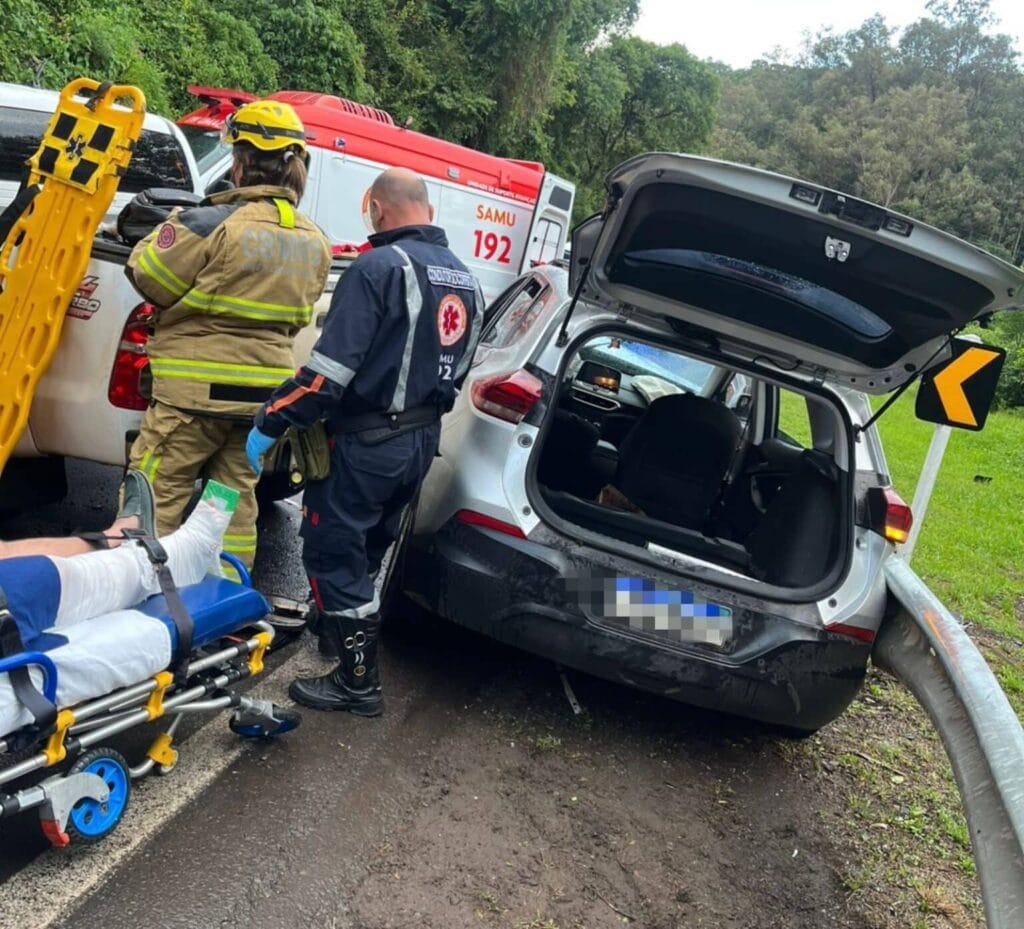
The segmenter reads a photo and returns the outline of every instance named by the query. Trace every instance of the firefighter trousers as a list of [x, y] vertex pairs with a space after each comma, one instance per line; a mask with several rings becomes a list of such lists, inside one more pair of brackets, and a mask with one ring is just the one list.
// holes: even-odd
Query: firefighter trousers
[[145, 474], [153, 486], [156, 508], [156, 528], [158, 537], [170, 533], [181, 524], [184, 511], [194, 492], [196, 479], [214, 480], [239, 491], [239, 501], [224, 538], [224, 550], [237, 556], [250, 569], [255, 557], [257, 538], [256, 522], [258, 511], [255, 494], [257, 479], [246, 458], [245, 441], [252, 424], [188, 413], [157, 402], [148, 407], [141, 424], [140, 433], [130, 450], [130, 466]]
[[436, 454], [441, 429], [436, 423], [374, 445], [364, 444], [356, 434], [340, 435], [331, 439], [330, 473], [325, 480], [308, 482], [304, 491], [301, 533], [303, 540], [303, 562], [318, 609], [353, 617], [365, 617], [375, 614], [380, 606], [372, 577], [379, 571], [384, 556], [397, 537], [403, 511], [413, 499]]

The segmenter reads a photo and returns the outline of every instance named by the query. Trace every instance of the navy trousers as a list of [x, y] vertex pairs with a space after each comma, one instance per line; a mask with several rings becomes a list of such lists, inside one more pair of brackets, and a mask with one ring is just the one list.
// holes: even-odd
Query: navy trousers
[[318, 609], [355, 617], [374, 615], [380, 606], [372, 578], [379, 570], [384, 556], [398, 535], [402, 512], [415, 495], [436, 454], [441, 425], [434, 424], [373, 445], [366, 444], [355, 434], [339, 435], [331, 440], [330, 473], [326, 480], [308, 482], [304, 493], [302, 526], [303, 562]]

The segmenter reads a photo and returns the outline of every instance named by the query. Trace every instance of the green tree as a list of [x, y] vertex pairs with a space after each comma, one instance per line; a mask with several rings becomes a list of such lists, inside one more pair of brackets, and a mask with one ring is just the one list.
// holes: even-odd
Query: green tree
[[571, 101], [555, 113], [551, 127], [554, 160], [560, 171], [580, 184], [577, 211], [581, 215], [597, 208], [603, 198], [602, 181], [607, 172], [627, 158], [644, 151], [704, 151], [710, 139], [719, 82], [710, 67], [694, 58], [682, 45], [659, 46], [635, 37], [617, 37], [591, 51], [570, 89]]

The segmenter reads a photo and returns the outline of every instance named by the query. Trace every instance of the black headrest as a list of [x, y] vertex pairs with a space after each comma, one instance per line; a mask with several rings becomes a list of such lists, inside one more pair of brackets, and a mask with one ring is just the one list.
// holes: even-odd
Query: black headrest
[[692, 445], [695, 430], [703, 435], [712, 434], [719, 436], [722, 442], [727, 444], [729, 454], [738, 442], [742, 426], [735, 414], [718, 402], [690, 393], [684, 393], [665, 396], [655, 399], [627, 437], [625, 445], [654, 438], [660, 440], [656, 443], [663, 448], [678, 445]]
[[656, 399], [627, 436], [620, 450], [617, 483], [620, 490], [650, 516], [685, 527], [701, 528], [739, 442], [741, 428], [738, 417], [719, 403], [693, 394], [675, 394]]

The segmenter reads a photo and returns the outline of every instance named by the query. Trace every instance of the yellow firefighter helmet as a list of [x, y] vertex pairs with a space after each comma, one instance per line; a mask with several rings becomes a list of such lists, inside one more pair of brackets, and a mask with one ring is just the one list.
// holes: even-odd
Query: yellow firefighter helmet
[[263, 151], [274, 151], [295, 145], [306, 151], [306, 135], [303, 125], [296, 112], [289, 104], [272, 100], [263, 100], [245, 104], [227, 118], [225, 140], [231, 144], [244, 141]]

